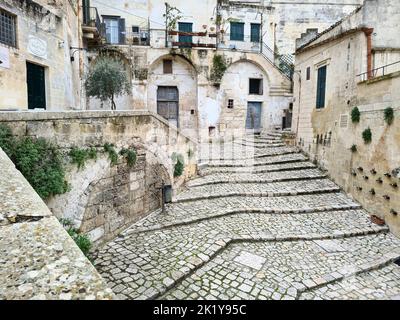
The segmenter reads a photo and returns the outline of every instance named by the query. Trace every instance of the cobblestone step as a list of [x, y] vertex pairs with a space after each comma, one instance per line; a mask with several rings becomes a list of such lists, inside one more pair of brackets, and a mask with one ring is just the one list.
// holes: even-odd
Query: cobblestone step
[[354, 235], [360, 234], [387, 232], [387, 228], [371, 224], [365, 211], [340, 211], [331, 213], [337, 219], [332, 219], [327, 215], [315, 213], [302, 215], [284, 216], [280, 215], [242, 214], [235, 217], [228, 217], [218, 218], [193, 225], [179, 227], [144, 233], [130, 233], [129, 230], [123, 233], [123, 238], [119, 238], [108, 244], [99, 251], [94, 263], [97, 268], [113, 287], [113, 291], [123, 298], [155, 298], [174, 286], [231, 245], [239, 241], [247, 242], [262, 241], [282, 241], [348, 237]]
[[317, 169], [300, 169], [295, 171], [283, 171], [277, 172], [259, 173], [261, 174], [253, 173], [244, 173], [232, 172], [216, 173], [197, 178], [188, 182], [186, 186], [191, 187], [200, 186], [212, 184], [231, 183], [233, 184], [238, 183], [266, 183], [284, 181], [295, 181], [307, 179], [310, 180], [323, 178], [327, 176], [326, 174]]
[[315, 194], [333, 192], [339, 192], [340, 188], [333, 182], [327, 179], [320, 179], [310, 181], [306, 180], [285, 182], [265, 183], [232, 184], [230, 183], [203, 186], [190, 188], [177, 196], [175, 202], [181, 202], [208, 199], [237, 196], [258, 197], [270, 197], [296, 195]]
[[260, 149], [263, 149], [277, 147], [284, 147], [285, 145], [285, 144], [280, 142], [278, 143], [262, 143], [264, 144], [259, 143], [255, 144], [256, 143], [244, 142], [234, 142], [235, 144], [248, 147]]
[[249, 167], [254, 166], [254, 167], [273, 164], [278, 164], [291, 163], [303, 161], [308, 161], [308, 157], [302, 154], [298, 153], [289, 154], [284, 156], [273, 156], [266, 158], [253, 159], [246, 161], [216, 161], [208, 163], [208, 167]]
[[157, 215], [151, 215], [132, 226], [139, 231], [143, 231], [155, 229], [181, 224], [189, 224], [194, 222], [221, 216], [235, 215], [242, 212], [253, 213], [263, 213], [268, 214], [275, 213], [288, 214], [292, 213], [296, 214], [314, 212], [351, 209], [359, 209], [360, 205], [351, 200], [342, 193], [328, 193], [324, 194], [318, 194], [264, 198], [260, 197], [247, 197], [243, 196], [191, 201], [167, 205], [164, 213]]
[[[327, 284], [363, 271], [381, 267], [391, 262], [395, 256], [400, 254], [400, 250], [398, 246], [399, 240], [388, 234], [377, 234], [375, 235], [361, 236], [339, 239], [332, 241], [285, 241], [272, 243], [237, 243], [232, 245], [187, 277], [160, 298], [165, 299], [204, 299], [208, 300], [217, 299], [253, 299], [294, 300], [305, 290]], [[338, 247], [334, 254], [330, 254], [320, 246], [325, 244]], [[397, 274], [388, 276], [392, 282], [397, 280]], [[378, 245], [380, 250], [375, 249]], [[348, 248], [342, 250], [338, 248]]]
[[300, 169], [311, 169], [317, 167], [313, 163], [309, 162], [292, 162], [294, 163], [289, 163], [270, 165], [259, 166], [247, 167], [236, 167], [232, 166], [222, 167], [212, 167], [200, 169], [199, 173], [201, 176], [210, 174], [219, 173], [234, 172], [232, 173], [238, 172], [237, 173], [241, 172], [246, 173], [256, 173], [254, 174], [261, 173], [275, 172], [286, 171], [296, 171]]

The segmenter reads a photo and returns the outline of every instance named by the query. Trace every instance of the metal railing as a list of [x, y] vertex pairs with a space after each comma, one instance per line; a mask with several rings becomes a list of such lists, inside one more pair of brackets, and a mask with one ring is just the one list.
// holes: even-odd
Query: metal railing
[[99, 31], [102, 29], [102, 25], [101, 20], [96, 7], [90, 7], [84, 6], [82, 7], [83, 21], [83, 25], [89, 27], [96, 27]]
[[359, 74], [356, 76], [359, 80], [359, 82], [362, 82], [367, 80], [372, 79], [390, 74], [395, 72], [400, 71], [400, 61], [396, 61], [398, 62], [391, 63], [381, 67], [373, 69], [374, 70], [369, 71]]
[[137, 31], [130, 27], [122, 29], [118, 27], [109, 26], [105, 27], [106, 39], [106, 44], [123, 45], [128, 45], [149, 46], [150, 44], [150, 33], [149, 29], [141, 28]]

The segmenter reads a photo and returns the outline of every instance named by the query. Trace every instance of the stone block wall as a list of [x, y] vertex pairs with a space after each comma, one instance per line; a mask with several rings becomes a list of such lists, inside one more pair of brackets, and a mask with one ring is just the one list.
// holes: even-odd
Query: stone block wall
[[[163, 183], [167, 185], [172, 184], [175, 194], [185, 181], [196, 174], [197, 162], [197, 144], [169, 126], [167, 121], [156, 115], [149, 112], [108, 112], [98, 111], [96, 112], [76, 112], [48, 113], [44, 112], [0, 113], [0, 122], [9, 125], [15, 135], [24, 136], [43, 137], [57, 144], [66, 156], [67, 170], [67, 178], [71, 191], [48, 200], [47, 205], [56, 216], [71, 219], [80, 230], [88, 235], [97, 245], [116, 236], [125, 228], [147, 214], [161, 207], [161, 190]], [[84, 168], [78, 170], [77, 166], [68, 163], [68, 152], [74, 147], [84, 148], [93, 147], [98, 150], [98, 160], [88, 160]], [[117, 152], [124, 148], [134, 148], [137, 153], [137, 161], [133, 167], [128, 166], [125, 159], [120, 156], [117, 165], [111, 165], [108, 155], [102, 151], [105, 143], [114, 144]], [[183, 155], [186, 169], [181, 177], [175, 178], [173, 174], [174, 164], [172, 157], [174, 153]], [[192, 158], [187, 155], [190, 149], [193, 154]]]

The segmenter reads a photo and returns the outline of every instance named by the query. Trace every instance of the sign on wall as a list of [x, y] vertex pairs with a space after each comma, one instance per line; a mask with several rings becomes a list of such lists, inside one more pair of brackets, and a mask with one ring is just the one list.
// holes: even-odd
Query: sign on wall
[[9, 69], [10, 67], [9, 50], [8, 48], [0, 46], [0, 68], [5, 68]]
[[44, 59], [47, 59], [47, 42], [32, 35], [29, 35], [28, 46], [28, 52], [31, 53], [31, 54]]

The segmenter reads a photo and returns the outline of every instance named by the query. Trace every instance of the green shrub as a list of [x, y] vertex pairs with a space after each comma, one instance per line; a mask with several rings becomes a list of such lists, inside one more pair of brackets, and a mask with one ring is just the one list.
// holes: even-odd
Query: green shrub
[[11, 158], [12, 158], [15, 142], [15, 140], [11, 130], [8, 126], [1, 124], [0, 125], [0, 146], [7, 155]]
[[77, 165], [78, 169], [78, 170], [84, 167], [85, 167], [86, 161], [90, 159], [91, 160], [97, 160], [97, 151], [96, 149], [92, 147], [89, 149], [82, 149], [74, 147], [70, 150], [69, 155], [71, 157], [71, 161], [72, 163]]
[[210, 80], [216, 83], [219, 83], [222, 79], [223, 76], [228, 67], [228, 66], [225, 59], [223, 55], [216, 54], [215, 56], [214, 54], [212, 68], [210, 75]]
[[182, 176], [184, 168], [184, 162], [179, 159], [178, 159], [175, 165], [174, 170], [174, 177], [178, 177]]
[[88, 256], [90, 250], [92, 246], [92, 244], [88, 236], [79, 233], [79, 232], [76, 228], [75, 229], [71, 220], [62, 218], [63, 219], [59, 219], [60, 222], [66, 230], [67, 232], [75, 242], [85, 256]]
[[122, 155], [126, 160], [129, 167], [133, 167], [136, 163], [137, 158], [137, 154], [135, 150], [133, 148], [129, 149], [125, 149], [125, 148], [120, 151], [120, 155]]
[[390, 125], [393, 123], [394, 117], [394, 112], [393, 108], [389, 107], [384, 110], [384, 119], [387, 124]]
[[370, 128], [369, 128], [365, 130], [364, 130], [362, 134], [362, 137], [365, 143], [370, 143], [372, 140], [372, 132]]
[[356, 108], [353, 108], [351, 114], [351, 118], [353, 123], [359, 123], [360, 121], [360, 115], [361, 115], [359, 110], [358, 107], [354, 107]]
[[357, 145], [352, 145], [351, 149], [352, 153], [358, 152], [357, 151]]
[[113, 144], [106, 143], [104, 146], [104, 153], [105, 151], [108, 155], [109, 159], [111, 163], [111, 165], [116, 165], [118, 162], [118, 155]]
[[29, 137], [25, 137], [16, 142], [13, 154], [12, 159], [17, 168], [24, 176], [42, 199], [46, 199], [52, 196], [64, 193], [68, 191], [68, 184], [65, 179], [65, 172], [62, 159], [57, 147], [49, 143], [44, 139], [33, 139]]

